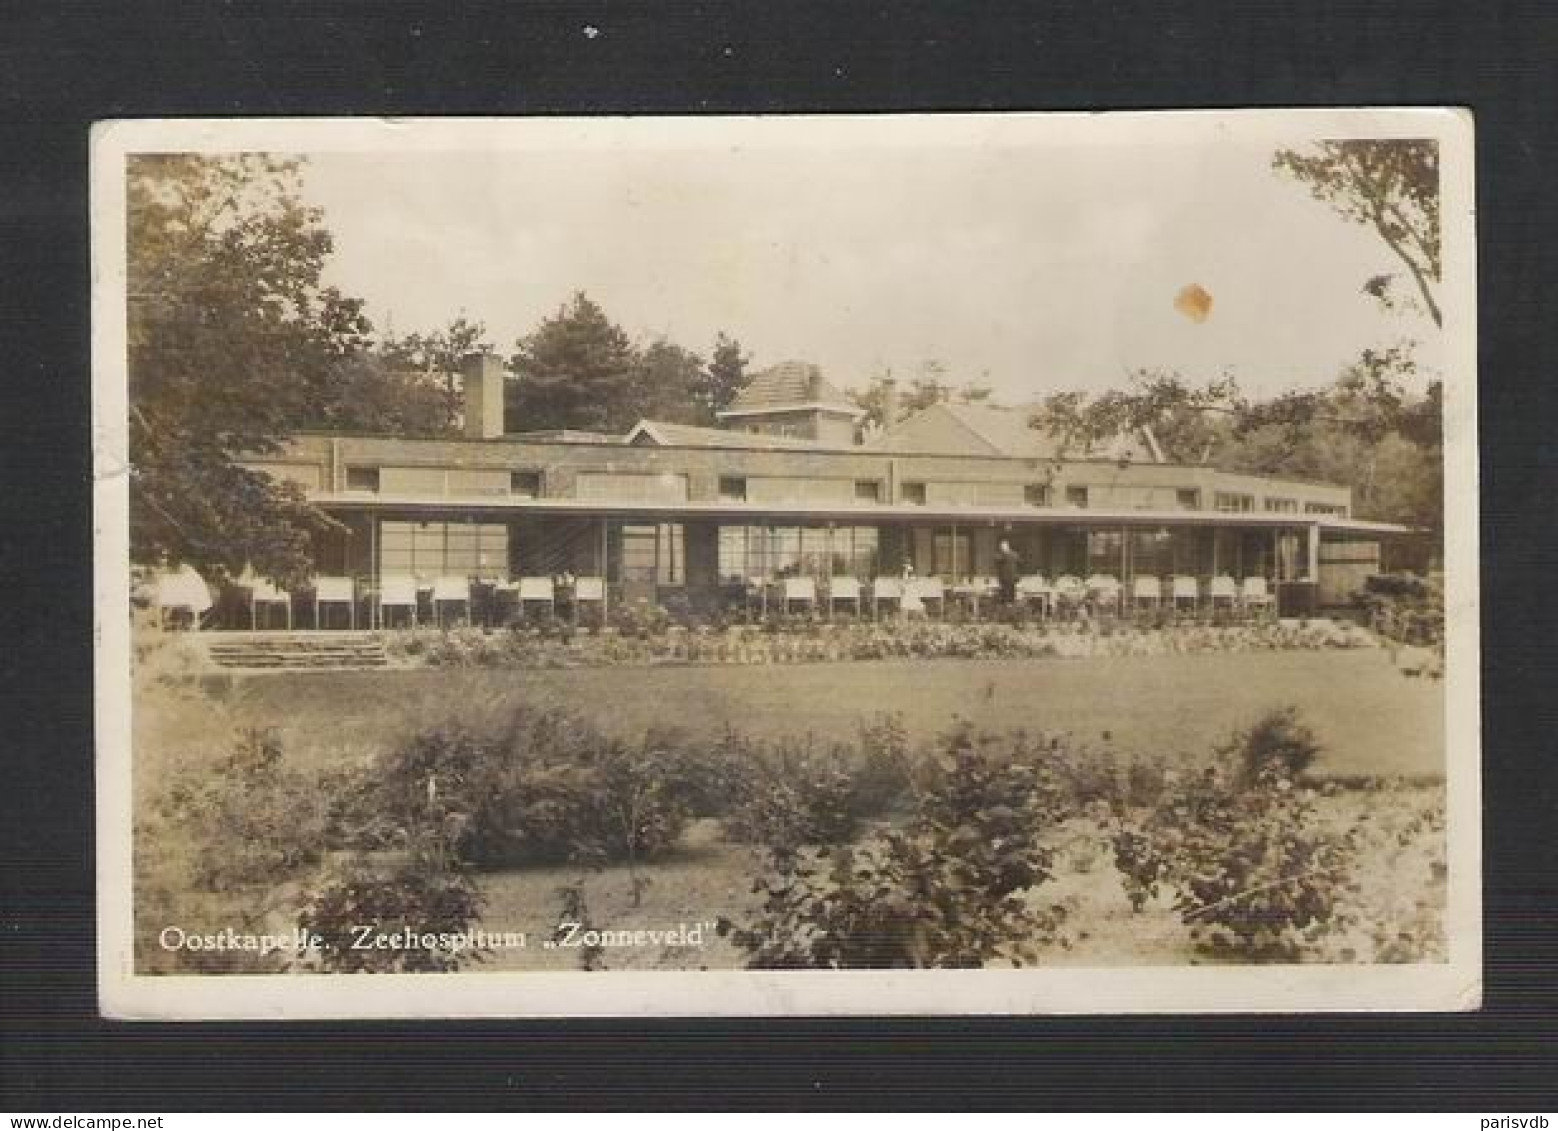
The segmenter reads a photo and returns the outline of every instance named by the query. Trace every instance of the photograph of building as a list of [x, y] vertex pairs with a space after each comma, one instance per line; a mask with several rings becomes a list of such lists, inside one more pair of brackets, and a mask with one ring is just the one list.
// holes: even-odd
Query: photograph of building
[[[1228, 981], [1225, 1009], [1455, 1005], [1475, 948], [1475, 813], [1457, 805], [1478, 752], [1454, 706], [1465, 523], [1445, 485], [1466, 467], [1466, 403], [1475, 390], [1464, 256], [1440, 213], [1469, 192], [1469, 146], [1456, 117], [1421, 115], [972, 116], [428, 123], [391, 138], [357, 123], [245, 125], [217, 146], [165, 124], [113, 133], [99, 163], [102, 465], [100, 603], [105, 866], [121, 887], [103, 947], [116, 992], [155, 1006], [168, 983], [204, 979], [223, 1002], [246, 986], [363, 986], [411, 1012], [611, 1013], [615, 988], [651, 971], [676, 989], [633, 999], [635, 1011], [911, 1010], [1193, 1009], [1206, 1001], [1190, 968], [1282, 967], [1288, 980]], [[1003, 972], [963, 989], [886, 971]], [[437, 1001], [370, 973], [442, 977]], [[841, 990], [792, 992], [802, 971], [837, 973]]]

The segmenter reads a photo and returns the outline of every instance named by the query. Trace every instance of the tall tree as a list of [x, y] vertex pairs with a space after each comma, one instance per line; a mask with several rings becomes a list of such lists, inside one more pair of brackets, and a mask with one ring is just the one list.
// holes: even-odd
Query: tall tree
[[271, 453], [297, 428], [320, 421], [337, 398], [344, 362], [368, 348], [371, 329], [359, 303], [322, 284], [322, 273], [333, 242], [319, 212], [302, 202], [299, 162], [262, 155], [218, 156], [161, 154], [132, 157], [128, 167], [128, 374], [131, 480], [131, 554], [138, 562], [185, 561], [212, 572], [235, 571], [247, 563], [279, 580], [293, 580], [308, 570], [308, 534], [330, 521], [306, 503], [299, 489], [236, 465], [235, 455]]
[[751, 359], [743, 352], [740, 342], [719, 331], [710, 357], [696, 391], [695, 396], [705, 422], [712, 423], [717, 420], [716, 414], [731, 405], [748, 382], [747, 366]]
[[518, 343], [510, 365], [515, 378], [510, 387], [508, 405], [510, 417], [523, 430], [566, 428], [624, 431], [638, 420], [637, 380], [639, 376], [634, 349], [626, 333], [607, 317], [603, 309], [580, 291], [569, 302]]
[[[1441, 241], [1438, 142], [1430, 140], [1394, 139], [1362, 139], [1319, 142], [1309, 153], [1283, 149], [1273, 157], [1273, 167], [1306, 185], [1312, 195], [1352, 222], [1371, 226], [1407, 269], [1423, 307], [1436, 326], [1442, 326], [1442, 315], [1435, 291], [1441, 280]], [[1369, 279], [1364, 289], [1390, 307], [1395, 304], [1389, 275]]]
[[646, 418], [689, 424], [709, 424], [714, 420], [700, 401], [699, 395], [704, 385], [706, 370], [703, 359], [696, 354], [664, 339], [658, 339], [634, 351], [635, 380], [631, 400], [634, 419]]

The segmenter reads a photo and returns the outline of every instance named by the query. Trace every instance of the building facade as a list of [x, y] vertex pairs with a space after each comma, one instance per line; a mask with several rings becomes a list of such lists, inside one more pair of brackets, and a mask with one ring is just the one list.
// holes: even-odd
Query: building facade
[[[872, 578], [912, 570], [956, 585], [994, 574], [997, 544], [1008, 540], [1028, 574], [1116, 577], [1128, 587], [1136, 576], [1263, 577], [1275, 585], [1304, 586], [1324, 604], [1346, 599], [1359, 572], [1378, 567], [1379, 539], [1402, 529], [1352, 518], [1349, 488], [1168, 463], [1148, 433], [1079, 453], [1029, 426], [1026, 411], [939, 404], [860, 441], [859, 412], [811, 366], [791, 362], [759, 374], [713, 429], [645, 420], [625, 435], [509, 432], [502, 417], [501, 368], [494, 358], [472, 358], [467, 362], [465, 438], [435, 439], [333, 434], [299, 434], [283, 453], [247, 464], [300, 485], [340, 526], [316, 548], [318, 573], [354, 577], [370, 590], [385, 576], [459, 576], [498, 582], [564, 573], [607, 579], [612, 600], [682, 600], [699, 609], [739, 600], [757, 583], [787, 576]], [[1329, 558], [1346, 567], [1328, 579]]]

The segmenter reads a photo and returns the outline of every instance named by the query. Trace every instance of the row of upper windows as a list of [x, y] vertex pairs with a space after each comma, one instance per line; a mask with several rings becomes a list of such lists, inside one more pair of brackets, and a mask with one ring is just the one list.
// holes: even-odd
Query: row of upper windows
[[[718, 498], [725, 502], [822, 501], [874, 504], [884, 502], [885, 484], [879, 480], [765, 479], [756, 481], [743, 476], [721, 476], [718, 481]], [[933, 484], [920, 479], [901, 483], [898, 501], [908, 505], [929, 505], [934, 485], [939, 502], [953, 501], [969, 505], [998, 505], [1016, 502], [1019, 486], [1023, 505], [1048, 508], [1056, 503], [1049, 484]], [[583, 472], [579, 474], [579, 497], [601, 499], [618, 498], [644, 502], [687, 500], [688, 477], [670, 473], [613, 473]], [[503, 494], [502, 472], [462, 472], [452, 469], [390, 469], [395, 478], [407, 481], [390, 487], [413, 487], [437, 493]], [[346, 487], [348, 491], [377, 493], [385, 486], [382, 468], [350, 465], [346, 470]], [[540, 498], [544, 490], [540, 471], [518, 470], [507, 473], [507, 494], [519, 498]], [[1213, 496], [1214, 510], [1227, 513], [1250, 513], [1256, 510], [1256, 496], [1250, 493], [1217, 491]], [[1296, 498], [1267, 496], [1262, 499], [1263, 510], [1270, 513], [1300, 513], [1300, 502]], [[1090, 503], [1090, 488], [1085, 485], [1064, 486], [1063, 506], [1086, 509]], [[1175, 489], [1175, 506], [1184, 510], [1202, 510], [1202, 491], [1192, 488]], [[1346, 516], [1346, 505], [1306, 501], [1301, 505], [1304, 514]], [[472, 478], [463, 484], [454, 478], [463, 474]], [[782, 492], [775, 490], [774, 483], [786, 484]]]

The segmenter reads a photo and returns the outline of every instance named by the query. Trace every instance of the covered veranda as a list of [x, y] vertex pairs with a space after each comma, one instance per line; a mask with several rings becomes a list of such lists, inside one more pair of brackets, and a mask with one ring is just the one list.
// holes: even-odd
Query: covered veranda
[[581, 595], [604, 616], [618, 603], [650, 602], [707, 611], [739, 604], [767, 611], [775, 600], [792, 608], [791, 593], [820, 614], [831, 612], [842, 590], [858, 612], [876, 611], [880, 586], [907, 577], [941, 584], [943, 605], [960, 600], [977, 614], [995, 593], [996, 549], [1004, 539], [1017, 555], [1025, 597], [1041, 596], [1040, 611], [1054, 611], [1062, 582], [1113, 583], [1119, 612], [1133, 606], [1139, 579], [1158, 578], [1162, 601], [1171, 601], [1174, 579], [1193, 579], [1196, 606], [1210, 605], [1217, 578], [1239, 585], [1258, 578], [1277, 605], [1312, 613], [1321, 572], [1321, 546], [1337, 540], [1381, 539], [1404, 528], [1325, 515], [1041, 508], [1015, 510], [888, 505], [774, 507], [740, 503], [650, 504], [563, 500], [430, 500], [381, 498], [326, 503], [339, 525], [317, 546], [318, 578], [349, 582], [352, 606], [343, 612], [311, 604], [307, 592], [294, 598], [298, 625], [374, 627], [401, 623], [497, 623], [531, 611], [578, 614]]

